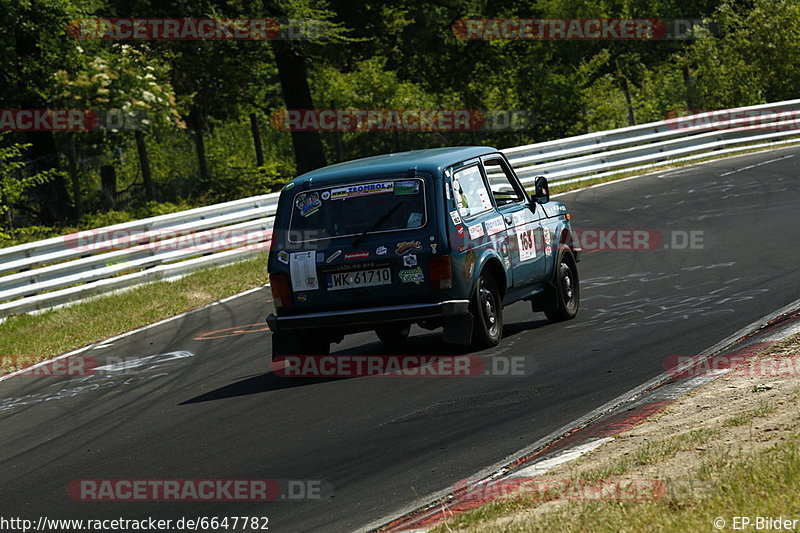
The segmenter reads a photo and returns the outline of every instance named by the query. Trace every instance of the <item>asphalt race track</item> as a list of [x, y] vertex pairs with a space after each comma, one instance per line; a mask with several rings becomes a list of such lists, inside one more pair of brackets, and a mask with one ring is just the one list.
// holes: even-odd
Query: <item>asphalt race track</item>
[[[353, 531], [468, 477], [662, 372], [667, 356], [696, 354], [764, 315], [800, 298], [800, 148], [795, 147], [718, 161], [585, 190], [560, 197], [571, 209], [575, 229], [642, 229], [659, 231], [670, 247], [672, 237], [702, 231], [700, 249], [586, 251], [579, 266], [582, 279], [582, 308], [577, 320], [552, 326], [522, 302], [505, 309], [505, 336], [499, 348], [478, 353], [481, 358], [524, 356], [526, 373], [520, 376], [317, 379], [289, 379], [269, 373], [269, 333], [262, 321], [271, 309], [267, 288], [86, 351], [101, 364], [125, 358], [126, 371], [101, 373], [84, 378], [16, 377], [0, 382], [0, 515], [30, 518], [102, 518], [268, 516], [270, 531]], [[71, 480], [84, 479], [244, 479], [323, 480], [328, 490], [320, 500], [255, 502], [88, 502], [71, 500], [66, 489]], [[417, 329], [401, 353], [424, 354], [454, 353], [432, 333]], [[334, 347], [334, 353], [389, 354], [372, 333], [363, 333]]]

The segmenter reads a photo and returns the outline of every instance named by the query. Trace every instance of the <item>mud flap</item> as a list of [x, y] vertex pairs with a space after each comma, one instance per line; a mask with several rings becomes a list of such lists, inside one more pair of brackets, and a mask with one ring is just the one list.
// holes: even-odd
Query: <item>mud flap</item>
[[530, 299], [533, 311], [536, 312], [546, 311], [554, 309], [556, 305], [555, 300], [555, 296], [557, 288], [553, 282], [550, 282], [541, 292]]
[[453, 317], [444, 318], [443, 323], [444, 331], [443, 329], [442, 340], [446, 343], [466, 346], [471, 344], [474, 318], [471, 312], [466, 314]]

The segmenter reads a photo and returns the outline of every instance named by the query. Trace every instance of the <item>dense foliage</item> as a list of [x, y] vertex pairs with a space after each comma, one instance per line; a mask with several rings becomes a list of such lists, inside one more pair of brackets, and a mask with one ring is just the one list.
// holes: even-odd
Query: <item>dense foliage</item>
[[[0, 0], [0, 97], [3, 109], [116, 109], [128, 113], [128, 127], [84, 132], [12, 132], [0, 138], [0, 240], [40, 237], [37, 228], [78, 227], [274, 191], [291, 176], [323, 164], [396, 150], [475, 143], [505, 147], [661, 119], [672, 110], [721, 108], [797, 98], [800, 86], [800, 4], [795, 0], [397, 0], [393, 2], [332, 0], [171, 0]], [[529, 110], [537, 121], [518, 131], [401, 131], [289, 132], [275, 127], [275, 112], [284, 108]], [[304, 40], [78, 40], [70, 30], [77, 19], [117, 17], [205, 17], [313, 20], [323, 30]], [[452, 30], [460, 19], [481, 17], [546, 18], [685, 18], [707, 23], [685, 39], [663, 40], [464, 40]]]

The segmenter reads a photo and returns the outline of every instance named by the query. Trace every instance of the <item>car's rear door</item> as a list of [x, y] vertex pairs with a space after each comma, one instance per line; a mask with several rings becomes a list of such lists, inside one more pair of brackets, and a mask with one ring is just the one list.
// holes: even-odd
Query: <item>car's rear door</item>
[[[451, 203], [449, 215], [453, 223], [450, 240], [459, 253], [454, 255], [454, 271], [459, 272], [465, 284], [471, 284], [475, 265], [479, 257], [492, 250], [502, 257], [507, 257], [509, 247], [508, 236], [503, 218], [495, 207], [480, 162], [480, 158], [476, 158], [454, 166], [451, 170], [450, 184], [454, 198]], [[509, 286], [511, 281], [509, 274]]]
[[354, 308], [363, 308], [424, 302], [432, 297], [428, 286], [430, 257], [436, 252], [436, 202], [432, 201], [435, 191], [427, 174], [378, 176], [343, 182], [332, 183], [302, 191], [295, 196], [289, 234], [303, 252], [289, 253], [287, 257], [296, 308], [309, 312]]

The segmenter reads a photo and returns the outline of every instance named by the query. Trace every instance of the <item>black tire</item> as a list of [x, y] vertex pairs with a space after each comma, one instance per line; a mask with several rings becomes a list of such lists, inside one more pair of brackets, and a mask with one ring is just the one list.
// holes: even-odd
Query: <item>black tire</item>
[[408, 338], [410, 333], [411, 325], [410, 323], [402, 323], [398, 324], [391, 324], [378, 327], [375, 331], [379, 339], [386, 344], [399, 344], [405, 342]]
[[503, 323], [502, 314], [502, 300], [498, 286], [494, 278], [488, 272], [482, 272], [476, 284], [476, 288], [470, 303], [470, 310], [474, 318], [473, 325], [472, 344], [473, 348], [484, 348], [497, 346], [502, 336]]
[[564, 247], [559, 253], [554, 282], [555, 286], [550, 307], [545, 312], [546, 317], [552, 322], [559, 322], [574, 319], [578, 312], [580, 305], [580, 290], [578, 273], [573, 254], [568, 248]]

